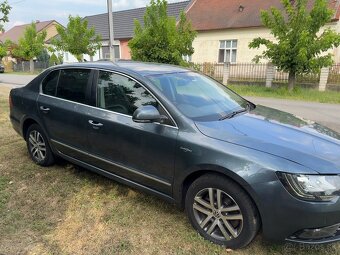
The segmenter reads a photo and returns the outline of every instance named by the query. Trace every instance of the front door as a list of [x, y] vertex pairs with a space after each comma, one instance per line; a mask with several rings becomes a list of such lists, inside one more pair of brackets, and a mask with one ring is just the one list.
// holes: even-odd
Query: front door
[[151, 123], [135, 123], [132, 119], [133, 112], [139, 107], [143, 105], [153, 105], [159, 109], [162, 114], [166, 114], [164, 110], [157, 100], [139, 83], [135, 80], [131, 78], [121, 74], [105, 71], [99, 71], [96, 93], [97, 101], [97, 107], [90, 110], [90, 115], [89, 122], [92, 127], [88, 135], [91, 153], [95, 156], [92, 159], [94, 164], [110, 172], [138, 183], [152, 188], [166, 194], [171, 194], [174, 169], [175, 148], [178, 131], [177, 127], [170, 120], [167, 124]]

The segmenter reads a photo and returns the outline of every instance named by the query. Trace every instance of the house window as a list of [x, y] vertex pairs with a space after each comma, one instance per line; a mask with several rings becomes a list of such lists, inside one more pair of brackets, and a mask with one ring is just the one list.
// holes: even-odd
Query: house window
[[[110, 59], [110, 50], [109, 46], [103, 46], [102, 49], [102, 58], [105, 59]], [[120, 46], [118, 45], [114, 45], [114, 49], [115, 59], [120, 59]]]
[[219, 63], [227, 62], [231, 63], [235, 63], [236, 61], [237, 51], [237, 47], [238, 41], [236, 40], [223, 40], [225, 41], [220, 41], [219, 56]]

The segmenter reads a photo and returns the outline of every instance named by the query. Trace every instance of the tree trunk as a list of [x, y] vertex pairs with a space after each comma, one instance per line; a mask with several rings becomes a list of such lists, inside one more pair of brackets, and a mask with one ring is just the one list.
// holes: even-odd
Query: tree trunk
[[30, 73], [32, 73], [33, 75], [34, 71], [34, 63], [33, 59], [30, 59]]
[[293, 91], [296, 81], [296, 74], [295, 72], [291, 72], [289, 73], [288, 84], [288, 88], [290, 92]]

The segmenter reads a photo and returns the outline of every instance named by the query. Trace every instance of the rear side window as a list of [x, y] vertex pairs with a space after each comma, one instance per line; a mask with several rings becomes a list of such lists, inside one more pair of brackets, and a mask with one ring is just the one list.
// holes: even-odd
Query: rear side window
[[57, 85], [58, 81], [59, 74], [59, 70], [55, 71], [54, 71], [47, 75], [42, 84], [42, 92], [47, 95], [55, 96], [56, 92]]
[[85, 103], [87, 87], [89, 81], [90, 75], [91, 70], [85, 69], [66, 69], [60, 71], [59, 83], [57, 87], [57, 97], [61, 98], [80, 103]]

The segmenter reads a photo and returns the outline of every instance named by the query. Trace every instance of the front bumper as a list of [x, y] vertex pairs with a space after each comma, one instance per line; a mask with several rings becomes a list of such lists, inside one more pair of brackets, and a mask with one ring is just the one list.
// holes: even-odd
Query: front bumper
[[288, 241], [297, 243], [318, 244], [340, 241], [340, 199], [338, 198], [330, 202], [310, 202], [301, 200], [294, 197], [285, 189], [279, 180], [260, 184], [252, 186], [256, 194], [257, 198], [257, 204], [261, 217], [264, 238], [271, 241], [279, 242]]

